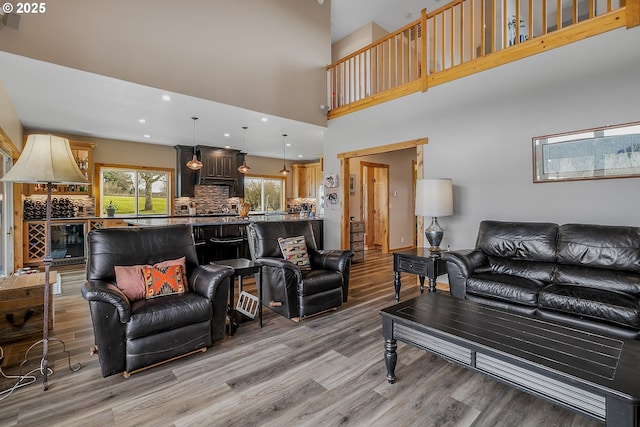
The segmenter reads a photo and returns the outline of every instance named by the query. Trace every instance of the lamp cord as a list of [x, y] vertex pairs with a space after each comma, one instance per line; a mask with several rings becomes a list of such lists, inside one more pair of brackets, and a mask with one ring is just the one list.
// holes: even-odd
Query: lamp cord
[[[0, 374], [2, 378], [7, 379], [18, 379], [11, 387], [4, 390], [0, 392], [0, 401], [1, 401], [9, 397], [14, 391], [18, 389], [32, 384], [37, 381], [37, 378], [33, 375], [35, 372], [42, 371], [42, 361], [40, 368], [36, 368], [22, 375], [7, 375], [2, 369], [2, 364], [4, 357], [3, 349], [0, 345]], [[54, 372], [49, 368], [47, 368], [49, 376]]]

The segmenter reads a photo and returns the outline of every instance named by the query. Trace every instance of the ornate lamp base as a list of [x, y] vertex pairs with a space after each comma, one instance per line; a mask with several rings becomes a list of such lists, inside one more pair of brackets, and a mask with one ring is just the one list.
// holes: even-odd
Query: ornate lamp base
[[439, 246], [442, 240], [444, 234], [443, 230], [438, 223], [437, 217], [433, 217], [430, 225], [425, 231], [425, 236], [430, 245], [429, 251], [440, 251]]

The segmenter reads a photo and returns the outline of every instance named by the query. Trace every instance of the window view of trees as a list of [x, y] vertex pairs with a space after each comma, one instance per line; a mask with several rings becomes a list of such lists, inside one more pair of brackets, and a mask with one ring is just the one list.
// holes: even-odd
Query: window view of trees
[[251, 212], [280, 212], [284, 211], [284, 180], [279, 178], [245, 177], [244, 188], [245, 201], [249, 203]]
[[116, 215], [143, 215], [168, 214], [169, 200], [168, 188], [169, 176], [168, 172], [158, 171], [106, 168], [101, 170], [102, 191], [101, 198], [101, 206], [107, 206], [110, 202], [117, 207]]

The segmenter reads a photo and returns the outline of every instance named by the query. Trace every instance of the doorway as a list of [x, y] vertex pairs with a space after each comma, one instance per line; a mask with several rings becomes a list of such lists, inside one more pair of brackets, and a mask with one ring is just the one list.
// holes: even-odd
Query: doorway
[[365, 237], [364, 244], [366, 250], [379, 249], [384, 253], [388, 252], [388, 233], [389, 213], [388, 204], [389, 182], [389, 166], [385, 164], [366, 162], [360, 162], [360, 174], [362, 181], [361, 191], [362, 209], [362, 217], [365, 227]]
[[[340, 162], [340, 176], [344, 177], [348, 177], [350, 172], [350, 160], [353, 158], [376, 154], [387, 153], [412, 148], [416, 150], [416, 160], [417, 178], [422, 178], [423, 170], [423, 145], [428, 143], [428, 138], [422, 138], [413, 140], [357, 150], [349, 152], [338, 153], [337, 156]], [[340, 247], [346, 249], [350, 249], [350, 221], [349, 208], [350, 204], [349, 179], [339, 179], [340, 193]], [[418, 217], [418, 228], [423, 229], [422, 217]], [[418, 245], [422, 243], [420, 233], [417, 237]], [[389, 251], [389, 243], [387, 237], [386, 250]]]

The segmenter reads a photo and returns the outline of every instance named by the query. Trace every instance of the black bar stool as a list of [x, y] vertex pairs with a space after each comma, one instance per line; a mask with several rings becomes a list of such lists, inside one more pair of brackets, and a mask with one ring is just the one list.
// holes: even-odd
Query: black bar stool
[[[216, 251], [221, 250], [224, 254], [228, 248], [235, 247], [236, 253], [236, 258], [241, 258], [241, 250], [245, 244], [246, 238], [245, 236], [230, 236], [228, 237], [210, 237], [209, 242]], [[226, 257], [223, 255], [224, 259]]]

